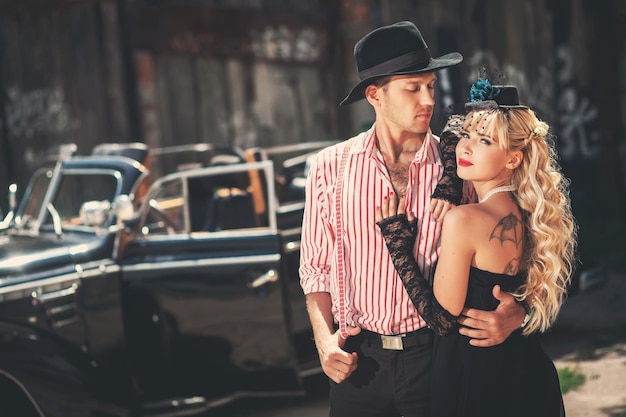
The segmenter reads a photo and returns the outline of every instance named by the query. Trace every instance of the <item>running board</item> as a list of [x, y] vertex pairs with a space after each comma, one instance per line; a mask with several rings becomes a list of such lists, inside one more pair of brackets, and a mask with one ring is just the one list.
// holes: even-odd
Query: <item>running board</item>
[[175, 417], [188, 416], [202, 413], [214, 408], [220, 407], [240, 399], [247, 398], [272, 398], [289, 397], [306, 396], [306, 391], [281, 391], [259, 392], [252, 392], [242, 391], [214, 400], [208, 400], [204, 397], [200, 396], [185, 398], [173, 398], [168, 400], [143, 404], [140, 409], [141, 415], [145, 417]]

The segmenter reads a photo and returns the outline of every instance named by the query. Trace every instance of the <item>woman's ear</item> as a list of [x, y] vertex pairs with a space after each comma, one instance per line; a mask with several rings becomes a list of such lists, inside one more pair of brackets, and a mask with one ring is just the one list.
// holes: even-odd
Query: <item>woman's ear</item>
[[521, 163], [523, 159], [523, 155], [521, 151], [512, 151], [514, 152], [509, 152], [507, 161], [506, 166], [508, 168], [512, 170], [517, 168]]

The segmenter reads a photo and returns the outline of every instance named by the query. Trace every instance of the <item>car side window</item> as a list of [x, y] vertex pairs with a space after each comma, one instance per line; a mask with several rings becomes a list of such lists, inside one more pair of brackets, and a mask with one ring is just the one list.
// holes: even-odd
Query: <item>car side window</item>
[[171, 181], [163, 182], [159, 188], [148, 199], [143, 219], [142, 234], [181, 233], [185, 231], [184, 212], [185, 206], [185, 202], [183, 182], [179, 177]]
[[161, 181], [155, 184], [144, 207], [141, 224], [142, 235], [202, 232], [219, 232], [252, 228], [268, 227], [270, 222], [267, 206], [267, 185], [261, 169], [249, 170], [246, 164], [241, 164], [237, 167], [199, 169], [179, 172], [172, 179]]
[[253, 186], [246, 171], [229, 173], [189, 178], [189, 203], [192, 231], [201, 232], [201, 231], [212, 232], [256, 227], [264, 225], [256, 216]]

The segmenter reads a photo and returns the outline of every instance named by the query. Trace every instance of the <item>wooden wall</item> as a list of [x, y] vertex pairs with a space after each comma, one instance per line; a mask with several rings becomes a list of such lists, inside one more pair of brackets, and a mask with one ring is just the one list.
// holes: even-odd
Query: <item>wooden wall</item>
[[[206, 142], [219, 146], [266, 146], [328, 139], [333, 129], [329, 115], [329, 66], [332, 49], [329, 40], [329, 12], [321, 10], [305, 11], [300, 10], [276, 11], [214, 9], [165, 5], [139, 4], [134, 11], [134, 46], [144, 125], [149, 124], [149, 133], [145, 137], [146, 143], [167, 145]], [[157, 114], [158, 123], [152, 124], [151, 113]]]
[[573, 182], [572, 198], [576, 200], [580, 219], [598, 218], [598, 213], [612, 213], [617, 219], [624, 202], [626, 175], [626, 146], [624, 138], [626, 103], [626, 4], [621, 0], [608, 0], [600, 5], [594, 0], [277, 0], [24, 0], [0, 0], [0, 207], [5, 207], [4, 191], [11, 180], [24, 184], [32, 171], [48, 159], [50, 151], [62, 143], [76, 142], [80, 153], [88, 153], [99, 142], [142, 141], [154, 146], [207, 142], [217, 146], [264, 146], [349, 137], [373, 121], [373, 113], [365, 102], [341, 108], [337, 104], [357, 81], [352, 49], [356, 41], [373, 28], [401, 20], [416, 22], [435, 57], [458, 50], [466, 57], [459, 66], [440, 72], [433, 129], [436, 133], [443, 126], [445, 106], [464, 103], [467, 89], [484, 67], [491, 81], [518, 84], [523, 99], [554, 127], [561, 160]]
[[60, 144], [73, 142], [84, 148], [89, 148], [103, 140], [131, 140], [129, 114], [123, 86], [116, 7], [114, 2], [96, 3], [57, 3], [43, 7], [29, 9], [5, 7], [0, 8], [0, 103], [1, 119], [0, 151], [4, 157], [0, 172], [0, 181], [5, 191], [8, 180], [26, 180], [31, 172], [47, 160], [47, 153]]

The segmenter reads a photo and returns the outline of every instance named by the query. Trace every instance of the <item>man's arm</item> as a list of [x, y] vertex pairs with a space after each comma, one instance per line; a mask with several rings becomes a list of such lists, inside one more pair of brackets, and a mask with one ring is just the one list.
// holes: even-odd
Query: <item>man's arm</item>
[[[358, 357], [356, 352], [348, 353], [342, 349], [345, 344], [345, 340], [340, 336], [339, 331], [334, 331], [332, 314], [331, 309], [331, 298], [329, 293], [319, 292], [306, 295], [306, 301], [307, 309], [312, 327], [316, 346], [323, 371], [328, 377], [337, 383], [341, 383], [356, 369]], [[348, 326], [347, 331], [352, 336], [356, 335], [360, 332], [360, 328]]]
[[511, 294], [501, 291], [500, 286], [495, 286], [493, 290], [493, 296], [501, 302], [495, 311], [484, 311], [472, 308], [462, 310], [462, 314], [458, 321], [461, 326], [459, 330], [460, 333], [471, 338], [470, 345], [481, 347], [488, 347], [497, 345], [503, 342], [509, 337], [511, 333], [520, 328], [524, 320], [525, 315], [525, 311], [523, 306], [517, 302]]

